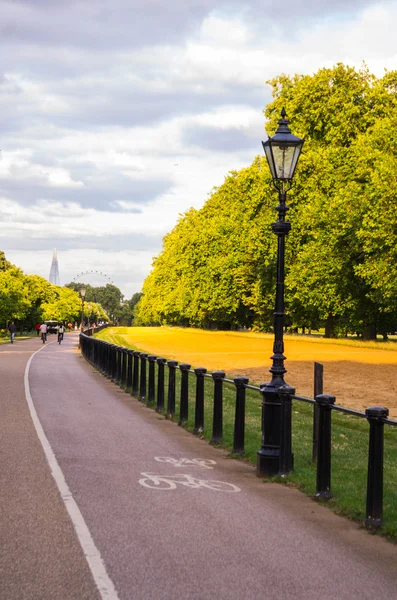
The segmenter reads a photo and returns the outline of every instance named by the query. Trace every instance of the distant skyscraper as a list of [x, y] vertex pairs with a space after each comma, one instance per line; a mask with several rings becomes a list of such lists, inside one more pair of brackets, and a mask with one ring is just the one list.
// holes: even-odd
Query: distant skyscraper
[[58, 264], [56, 248], [53, 251], [53, 256], [52, 261], [49, 278], [49, 282], [55, 285], [60, 285], [60, 280]]

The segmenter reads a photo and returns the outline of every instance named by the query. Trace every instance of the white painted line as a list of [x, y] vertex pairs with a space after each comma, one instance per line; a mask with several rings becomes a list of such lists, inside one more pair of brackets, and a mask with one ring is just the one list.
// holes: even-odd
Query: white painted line
[[100, 553], [96, 546], [86, 523], [76, 502], [73, 497], [50, 444], [45, 434], [34, 406], [30, 390], [29, 379], [29, 373], [31, 362], [35, 355], [46, 347], [45, 345], [35, 352], [30, 358], [26, 366], [24, 378], [25, 392], [27, 402], [33, 423], [42, 446], [53, 476], [63, 501], [71, 519], [84, 554], [96, 585], [99, 591], [102, 600], [120, 600], [113, 583], [108, 575]]

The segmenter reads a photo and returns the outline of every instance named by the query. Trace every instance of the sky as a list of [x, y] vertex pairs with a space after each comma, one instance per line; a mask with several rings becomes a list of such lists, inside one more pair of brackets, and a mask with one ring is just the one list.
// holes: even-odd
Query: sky
[[[397, 68], [397, 0], [379, 3], [363, 0], [286, 0], [282, 5], [272, 0], [219, 1], [207, 0], [67, 0], [0, 0], [0, 248], [9, 260], [27, 272], [49, 277], [53, 248], [57, 250], [62, 285], [75, 279], [98, 286], [112, 280], [127, 298], [139, 290], [150, 271], [153, 258], [161, 252], [163, 236], [175, 226], [180, 215], [191, 207], [201, 208], [214, 187], [222, 184], [228, 171], [248, 166], [261, 150], [261, 140], [265, 139], [263, 110], [272, 97], [267, 81], [280, 74], [312, 73], [340, 62], [359, 68], [363, 61], [376, 76]], [[108, 277], [81, 274], [88, 271], [100, 271]]]

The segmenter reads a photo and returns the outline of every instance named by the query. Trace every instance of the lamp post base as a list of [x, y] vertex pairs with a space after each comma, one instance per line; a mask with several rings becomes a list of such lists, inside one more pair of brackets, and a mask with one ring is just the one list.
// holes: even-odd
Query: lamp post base
[[291, 446], [291, 396], [295, 393], [295, 389], [285, 384], [279, 386], [273, 382], [261, 386], [261, 392], [263, 396], [262, 409], [262, 446], [257, 455], [257, 477], [286, 476], [293, 470], [294, 458]]
[[275, 476], [279, 472], [280, 456], [280, 430], [281, 404], [278, 392], [279, 381], [275, 385], [273, 381], [260, 386], [263, 399], [262, 402], [262, 445], [257, 454], [257, 476]]
[[279, 449], [264, 448], [263, 448], [257, 452], [257, 477], [270, 477], [275, 476], [279, 473], [280, 454]]

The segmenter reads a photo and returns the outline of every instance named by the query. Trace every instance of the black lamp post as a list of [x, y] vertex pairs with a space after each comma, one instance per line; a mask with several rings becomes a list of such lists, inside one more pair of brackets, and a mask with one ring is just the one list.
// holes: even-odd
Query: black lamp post
[[82, 299], [82, 303], [81, 320], [81, 331], [83, 331], [84, 327], [84, 304], [86, 292], [86, 288], [84, 287], [83, 286], [80, 290], [80, 294]]
[[286, 371], [284, 364], [284, 344], [283, 340], [284, 320], [284, 289], [285, 237], [291, 229], [291, 224], [285, 220], [288, 209], [286, 202], [286, 193], [292, 186], [292, 180], [304, 141], [300, 138], [293, 135], [288, 126], [285, 109], [283, 108], [275, 135], [262, 143], [272, 176], [274, 185], [279, 192], [279, 205], [275, 208], [278, 212], [278, 221], [272, 224], [272, 230], [278, 237], [276, 294], [274, 320], [274, 338], [271, 373], [273, 377], [271, 381], [260, 386], [263, 398], [262, 405], [262, 445], [257, 454], [257, 476], [270, 476], [278, 474], [286, 474], [293, 469], [293, 455], [291, 449], [291, 396], [295, 393], [294, 389], [286, 385], [284, 378]]

